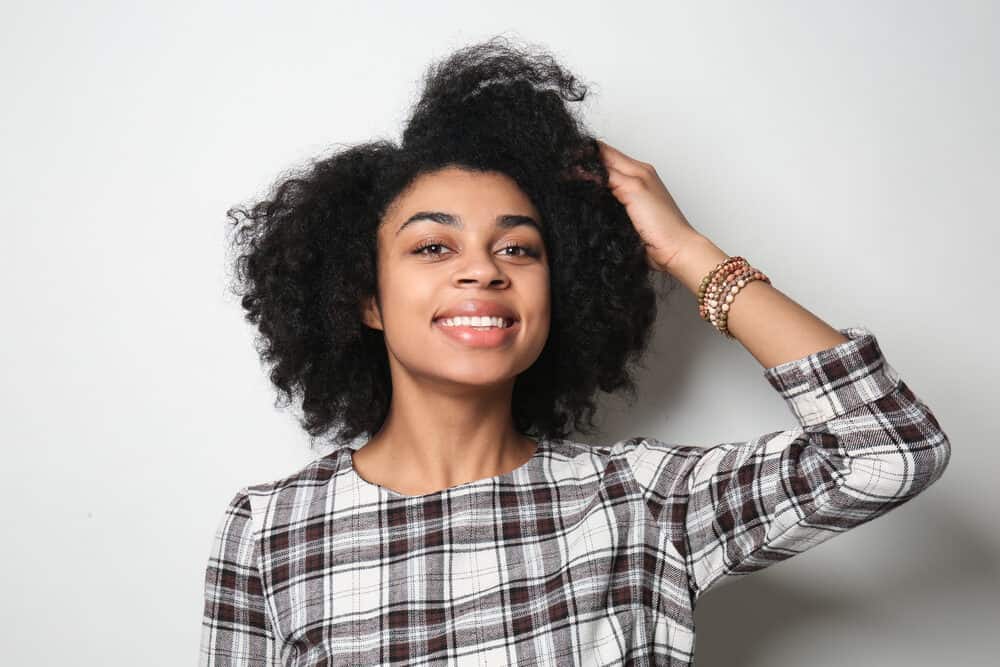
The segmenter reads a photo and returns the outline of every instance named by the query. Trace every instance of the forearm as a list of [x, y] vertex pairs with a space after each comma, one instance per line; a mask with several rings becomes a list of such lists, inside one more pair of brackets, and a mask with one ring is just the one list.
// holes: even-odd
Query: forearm
[[[803, 357], [818, 351], [830, 348], [848, 340], [834, 328], [771, 285], [759, 280], [750, 282], [738, 292], [730, 306], [727, 322], [730, 333], [766, 368]], [[684, 246], [663, 269], [676, 278], [695, 295], [704, 276], [729, 256], [707, 237], [698, 236]], [[766, 274], [768, 268], [761, 266], [761, 270]]]

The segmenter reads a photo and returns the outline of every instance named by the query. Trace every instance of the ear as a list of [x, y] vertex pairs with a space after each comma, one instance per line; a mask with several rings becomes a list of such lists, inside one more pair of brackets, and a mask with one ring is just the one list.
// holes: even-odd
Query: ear
[[379, 330], [383, 330], [381, 315], [379, 311], [378, 305], [374, 296], [364, 297], [361, 306], [361, 319], [364, 324], [371, 328]]

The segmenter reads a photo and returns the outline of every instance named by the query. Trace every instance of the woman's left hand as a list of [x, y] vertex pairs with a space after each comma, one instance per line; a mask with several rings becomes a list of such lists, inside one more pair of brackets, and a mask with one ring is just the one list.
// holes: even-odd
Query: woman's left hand
[[667, 271], [671, 261], [684, 245], [702, 237], [687, 221], [652, 165], [629, 157], [601, 140], [597, 140], [603, 162], [609, 173], [609, 188], [615, 198], [623, 204], [633, 225], [646, 246], [647, 262], [654, 270]]

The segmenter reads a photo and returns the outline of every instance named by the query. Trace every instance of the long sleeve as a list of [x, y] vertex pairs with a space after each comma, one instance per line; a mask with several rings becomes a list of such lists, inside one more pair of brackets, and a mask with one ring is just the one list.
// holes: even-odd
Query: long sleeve
[[748, 574], [800, 553], [858, 525], [871, 521], [913, 498], [940, 478], [950, 459], [950, 442], [932, 413], [885, 360], [874, 334], [861, 326], [839, 329], [849, 340], [828, 349], [763, 370], [764, 377], [783, 398], [800, 424], [794, 429], [769, 432], [744, 442], [728, 442], [706, 448], [668, 444], [652, 438], [632, 439], [625, 454], [655, 521], [677, 552], [684, 558], [693, 601], [724, 577]]
[[204, 579], [204, 606], [199, 666], [204, 667], [273, 667], [281, 664], [275, 639], [266, 610], [261, 577], [258, 567], [258, 551], [254, 532], [249, 495], [245, 486], [232, 498], [217, 528]]

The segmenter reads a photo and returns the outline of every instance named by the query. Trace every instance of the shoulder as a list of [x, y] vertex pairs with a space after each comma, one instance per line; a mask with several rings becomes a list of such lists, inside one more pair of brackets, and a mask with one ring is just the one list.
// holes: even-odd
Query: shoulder
[[606, 473], [613, 469], [624, 475], [633, 477], [644, 487], [649, 485], [654, 477], [661, 476], [664, 466], [675, 468], [675, 464], [682, 460], [687, 460], [696, 449], [669, 443], [645, 436], [634, 436], [607, 444], [593, 445], [567, 440], [549, 441], [547, 452], [553, 471], [564, 470], [569, 474], [596, 473], [603, 477]]
[[644, 492], [668, 493], [684, 482], [687, 475], [704, 452], [704, 448], [673, 443], [646, 436], [637, 436], [616, 442], [610, 448], [611, 458], [622, 463]]
[[337, 480], [345, 472], [351, 447], [342, 445], [318, 457], [292, 473], [279, 478], [247, 485], [239, 491], [245, 496], [244, 502], [252, 515], [254, 523], [258, 530], [267, 527], [277, 512], [286, 515], [297, 508], [324, 503], [324, 498], [335, 489]]
[[547, 444], [547, 454], [551, 460], [571, 462], [575, 465], [598, 465], [605, 466], [614, 461], [626, 462], [631, 465], [642, 464], [648, 460], [687, 452], [693, 448], [666, 442], [649, 436], [635, 436], [604, 444], [590, 444], [567, 440], [550, 440]]
[[299, 469], [285, 476], [275, 479], [261, 482], [245, 487], [251, 495], [258, 495], [278, 492], [303, 485], [322, 483], [327, 481], [342, 469], [351, 448], [346, 445], [342, 445], [335, 448], [329, 452], [319, 456]]

